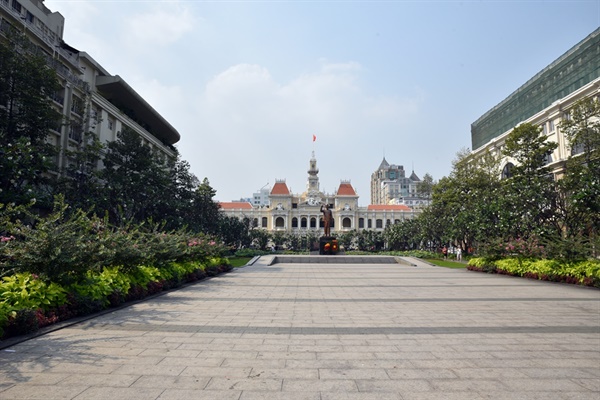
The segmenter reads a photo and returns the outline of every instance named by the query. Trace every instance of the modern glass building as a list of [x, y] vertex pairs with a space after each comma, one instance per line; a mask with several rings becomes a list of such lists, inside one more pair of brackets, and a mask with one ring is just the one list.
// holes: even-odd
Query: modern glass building
[[490, 143], [494, 139], [499, 137], [510, 131], [520, 123], [527, 121], [533, 116], [550, 107], [556, 102], [569, 97], [573, 94], [600, 78], [600, 27], [556, 60], [533, 77], [504, 100], [487, 112], [471, 125], [472, 150], [476, 151]]

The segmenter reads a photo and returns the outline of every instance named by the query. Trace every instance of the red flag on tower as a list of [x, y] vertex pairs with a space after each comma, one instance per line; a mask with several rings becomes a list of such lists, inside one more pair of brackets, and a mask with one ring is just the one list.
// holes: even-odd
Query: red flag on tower
[[313, 134], [313, 142], [317, 141], [316, 140], [316, 135]]

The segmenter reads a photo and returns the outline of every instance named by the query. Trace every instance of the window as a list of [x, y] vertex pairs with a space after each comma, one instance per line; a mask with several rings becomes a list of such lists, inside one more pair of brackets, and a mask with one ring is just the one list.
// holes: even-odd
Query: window
[[292, 220], [292, 228], [298, 228], [298, 218], [294, 217]]
[[554, 132], [555, 130], [555, 125], [553, 120], [550, 120], [549, 123], [549, 130], [550, 132]]
[[379, 229], [383, 228], [383, 223], [382, 219], [376, 219], [376, 228]]
[[301, 228], [306, 228], [307, 226], [307, 219], [306, 217], [302, 217], [301, 220]]
[[79, 115], [82, 115], [83, 113], [83, 105], [82, 100], [75, 96], [72, 97], [71, 111]]
[[507, 163], [504, 167], [502, 171], [502, 176], [501, 174], [502, 179], [507, 179], [511, 177], [512, 175], [512, 168], [515, 166], [511, 163]]
[[575, 142], [571, 147], [571, 155], [575, 155], [580, 154], [584, 152], [584, 148], [583, 144]]
[[312, 217], [310, 220], [310, 227], [312, 228], [316, 228], [316, 218]]
[[12, 6], [13, 10], [17, 11], [17, 12], [21, 13], [22, 7], [20, 3], [16, 0], [12, 0]]
[[258, 227], [258, 218], [254, 218], [252, 223], [252, 227]]
[[275, 223], [276, 228], [284, 228], [284, 218], [282, 217], [277, 217]]
[[547, 165], [553, 162], [552, 154], [549, 152], [550, 153], [546, 153], [543, 157], [543, 165]]
[[34, 20], [34, 17], [32, 13], [28, 11], [26, 13], [25, 19], [28, 23], [32, 24]]
[[359, 228], [364, 228], [364, 218], [359, 218]]
[[345, 228], [351, 228], [351, 219], [347, 217], [342, 220], [342, 227]]
[[73, 140], [79, 143], [82, 139], [82, 128], [79, 124], [73, 123], [71, 123], [69, 127], [69, 136], [68, 134], [69, 139]]
[[372, 220], [370, 219], [368, 219], [368, 228], [371, 229], [372, 227]]
[[262, 226], [263, 228], [267, 228], [267, 217], [262, 217]]

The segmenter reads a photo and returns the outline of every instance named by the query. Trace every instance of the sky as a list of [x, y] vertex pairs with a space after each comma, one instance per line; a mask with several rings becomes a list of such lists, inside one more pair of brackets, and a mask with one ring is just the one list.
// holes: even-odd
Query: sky
[[64, 40], [70, 45], [89, 54], [112, 75], [119, 75], [182, 135], [176, 147], [200, 181], [206, 177], [216, 192], [215, 201], [229, 201], [247, 198], [264, 186], [283, 179], [294, 194], [306, 191], [309, 163], [313, 150], [317, 160], [321, 191], [334, 194], [342, 180], [350, 180], [362, 206], [370, 203], [370, 176], [384, 159], [422, 177], [427, 172], [436, 180], [449, 175], [457, 152], [471, 147], [470, 127], [472, 123], [600, 26], [600, 0], [408, 1], [225, 1], [45, 0], [46, 7], [65, 16]]

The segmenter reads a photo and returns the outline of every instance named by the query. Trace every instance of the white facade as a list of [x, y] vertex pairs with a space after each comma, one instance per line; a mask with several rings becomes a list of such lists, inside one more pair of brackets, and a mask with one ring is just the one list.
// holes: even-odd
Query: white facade
[[333, 212], [334, 221], [330, 229], [333, 234], [367, 229], [383, 231], [388, 225], [414, 218], [419, 214], [419, 210], [414, 210], [404, 205], [370, 205], [366, 207], [358, 207], [358, 201], [359, 197], [349, 180], [341, 180], [338, 188], [334, 194], [323, 193], [320, 189], [316, 156], [313, 151], [309, 166], [306, 191], [300, 194], [291, 193], [284, 179], [277, 180], [269, 195], [270, 207], [257, 207], [247, 202], [226, 202], [220, 203], [221, 209], [226, 215], [249, 219], [255, 227], [262, 228], [272, 232], [282, 232], [298, 234], [308, 234], [313, 233], [320, 236], [324, 233], [321, 206], [327, 204]]
[[[532, 116], [523, 122], [540, 126], [542, 129], [542, 135], [546, 136], [547, 141], [557, 143], [557, 148], [551, 153], [547, 159], [547, 166], [558, 179], [562, 176], [567, 159], [572, 155], [577, 154], [578, 148], [573, 148], [559, 127], [560, 122], [565, 118], [566, 112], [575, 102], [584, 98], [600, 98], [600, 77], [592, 82], [576, 91], [555, 102], [550, 106]], [[501, 135], [493, 139], [488, 143], [472, 152], [473, 157], [481, 156], [489, 152], [495, 155], [500, 155], [505, 144], [506, 139], [512, 130], [505, 132]], [[505, 175], [509, 173], [510, 167], [517, 162], [509, 157], [503, 156], [500, 163], [501, 170], [501, 174]]]
[[[471, 125], [472, 157], [482, 156], [488, 152], [496, 155], [500, 155], [510, 132], [522, 122], [540, 126], [547, 141], [557, 143], [557, 147], [546, 159], [547, 166], [557, 178], [562, 176], [567, 159], [573, 154], [577, 154], [578, 149], [573, 147], [560, 129], [560, 122], [567, 117], [569, 110], [576, 102], [585, 98], [598, 98], [600, 94], [600, 27], [552, 63], [530, 79], [508, 97], [490, 110]], [[502, 157], [499, 174], [507, 176], [516, 160], [506, 157]]]
[[56, 162], [57, 167], [56, 172], [60, 173], [70, 163], [63, 149], [75, 150], [83, 145], [83, 136], [85, 132], [92, 132], [104, 143], [115, 140], [118, 132], [127, 127], [138, 133], [144, 144], [152, 147], [165, 157], [175, 157], [174, 145], [180, 138], [179, 133], [120, 77], [111, 75], [89, 55], [66, 44], [63, 39], [64, 18], [60, 13], [50, 11], [41, 0], [0, 0], [0, 36], [12, 29], [23, 32], [38, 48], [46, 58], [48, 63], [56, 72], [62, 87], [53, 97], [53, 105], [62, 113], [64, 123], [51, 130], [47, 140], [60, 150]]
[[[409, 198], [416, 198], [418, 186], [421, 182], [414, 170], [408, 178], [402, 165], [389, 164], [384, 157], [378, 168], [371, 176], [371, 204], [401, 204], [410, 205], [402, 199]], [[411, 200], [410, 204], [418, 204]]]

